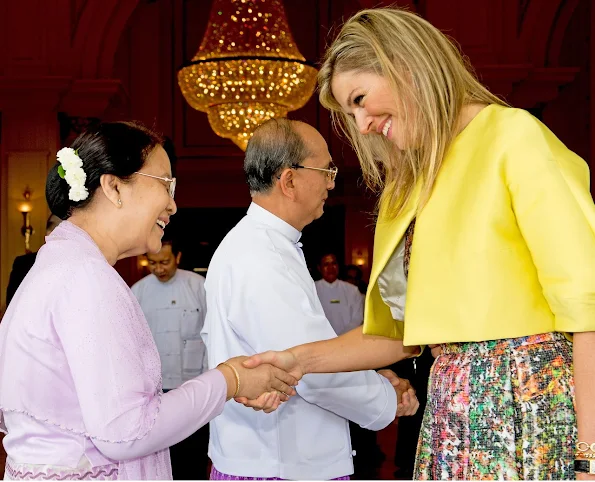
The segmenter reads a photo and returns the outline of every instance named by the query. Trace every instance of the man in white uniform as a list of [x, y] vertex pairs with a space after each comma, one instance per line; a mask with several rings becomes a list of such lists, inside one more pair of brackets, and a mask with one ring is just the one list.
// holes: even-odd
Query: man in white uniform
[[[163, 238], [161, 251], [156, 254], [146, 254], [151, 273], [131, 287], [146, 317], [160, 354], [164, 392], [176, 388], [186, 381], [199, 375], [208, 368], [205, 345], [200, 335], [206, 313], [205, 282], [203, 277], [195, 273], [178, 268], [182, 254], [173, 240]], [[170, 448], [173, 478], [177, 480], [204, 479], [207, 477], [208, 424], [188, 438]]]
[[355, 328], [363, 323], [364, 303], [364, 298], [356, 286], [338, 279], [339, 267], [335, 254], [329, 253], [322, 256], [318, 265], [318, 269], [323, 278], [315, 282], [317, 292], [326, 316], [337, 335], [345, 333]]
[[[299, 240], [304, 227], [321, 216], [329, 190], [333, 189], [336, 174], [324, 138], [313, 128], [300, 122], [279, 119], [266, 122], [256, 130], [248, 145], [244, 166], [253, 201], [246, 215], [226, 236], [211, 259], [206, 285], [208, 310], [203, 331], [210, 365], [214, 366], [232, 356], [249, 355], [269, 350], [282, 350], [292, 346], [336, 336], [324, 313], [306, 264]], [[209, 452], [213, 465], [211, 480], [228, 480], [232, 478], [331, 479], [349, 476], [353, 471], [352, 451], [347, 419], [374, 430], [385, 428], [395, 417], [397, 405], [396, 391], [388, 380], [374, 371], [349, 373], [305, 375], [296, 388], [298, 396], [293, 397], [272, 414], [250, 410], [237, 403], [227, 403], [221, 415], [211, 422]]]

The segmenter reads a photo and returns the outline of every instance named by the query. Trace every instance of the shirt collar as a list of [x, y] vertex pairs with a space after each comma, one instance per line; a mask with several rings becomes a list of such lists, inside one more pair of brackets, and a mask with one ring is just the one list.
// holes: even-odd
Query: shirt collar
[[302, 233], [280, 218], [264, 208], [253, 202], [252, 202], [248, 208], [247, 215], [261, 223], [262, 223], [272, 228], [281, 233], [295, 244], [298, 244], [298, 242], [301, 237]]
[[166, 286], [172, 284], [176, 281], [179, 269], [180, 268], [177, 268], [175, 273], [174, 274], [170, 279], [165, 282], [161, 282], [158, 278], [158, 277], [153, 274], [154, 281], [160, 286]]
[[332, 283], [327, 282], [324, 278], [320, 278], [322, 279], [320, 281], [325, 285], [329, 287], [330, 287], [338, 286], [338, 282], [337, 284], [338, 278]]

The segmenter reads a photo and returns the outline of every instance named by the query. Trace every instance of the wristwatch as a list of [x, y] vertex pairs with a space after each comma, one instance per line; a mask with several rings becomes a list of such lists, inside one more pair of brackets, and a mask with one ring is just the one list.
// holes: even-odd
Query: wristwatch
[[592, 459], [588, 460], [574, 460], [574, 469], [576, 473], [585, 473], [595, 475], [595, 460]]

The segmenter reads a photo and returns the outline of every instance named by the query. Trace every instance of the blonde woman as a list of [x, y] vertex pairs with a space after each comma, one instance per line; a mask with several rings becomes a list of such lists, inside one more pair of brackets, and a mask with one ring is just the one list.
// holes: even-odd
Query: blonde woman
[[476, 80], [451, 42], [428, 22], [407, 11], [389, 8], [363, 10], [347, 21], [328, 50], [319, 77], [320, 99], [356, 149], [367, 184], [381, 193], [375, 241], [374, 262], [367, 296], [363, 334], [388, 338], [364, 336], [356, 330], [334, 340], [254, 357], [251, 364], [267, 361], [297, 373], [362, 369], [386, 364], [408, 355], [406, 346], [439, 344], [441, 349], [432, 370], [414, 477], [418, 479], [568, 479], [589, 470], [595, 447], [595, 349], [595, 210], [589, 190], [589, 171], [584, 161], [565, 147], [548, 128], [525, 111], [510, 108]]

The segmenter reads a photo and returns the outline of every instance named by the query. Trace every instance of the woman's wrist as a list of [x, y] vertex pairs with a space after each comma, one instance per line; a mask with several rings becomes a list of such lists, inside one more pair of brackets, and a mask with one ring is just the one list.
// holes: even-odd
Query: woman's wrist
[[299, 370], [302, 376], [313, 372], [314, 363], [313, 352], [312, 354], [311, 344], [305, 344], [290, 348], [287, 351], [292, 354], [296, 361]]
[[232, 366], [227, 362], [225, 363], [221, 363], [215, 368], [222, 373], [225, 379], [227, 385], [227, 389], [226, 400], [230, 400], [238, 390], [238, 385], [237, 381], [236, 374], [233, 370]]

